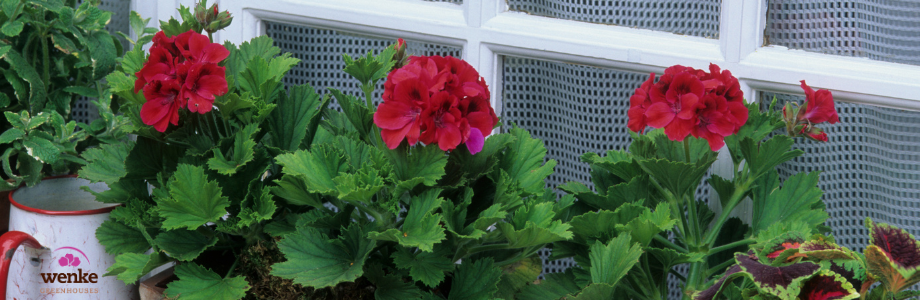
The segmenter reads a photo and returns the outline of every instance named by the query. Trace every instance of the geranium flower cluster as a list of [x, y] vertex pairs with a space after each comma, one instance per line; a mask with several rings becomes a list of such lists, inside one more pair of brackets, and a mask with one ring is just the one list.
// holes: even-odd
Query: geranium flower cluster
[[657, 83], [654, 82], [655, 74], [651, 74], [648, 80], [635, 90], [635, 94], [630, 99], [629, 119], [628, 127], [635, 132], [643, 131], [648, 126], [665, 129], [665, 133], [671, 140], [682, 141], [689, 135], [707, 140], [713, 152], [724, 146], [724, 137], [738, 132], [748, 119], [748, 113], [738, 81], [728, 70], [722, 71], [716, 64], [710, 64], [710, 72], [678, 65], [667, 68]]
[[374, 116], [374, 123], [381, 128], [382, 139], [390, 149], [395, 149], [405, 138], [411, 146], [420, 141], [425, 144], [436, 144], [444, 151], [451, 151], [461, 144], [465, 144], [472, 155], [482, 150], [485, 140], [499, 120], [489, 102], [490, 96], [487, 84], [474, 68], [465, 61], [452, 57], [430, 56], [412, 56], [406, 65], [389, 73], [384, 86], [383, 102], [379, 106]]
[[135, 93], [142, 90], [146, 102], [142, 107], [140, 114], [143, 122], [161, 132], [165, 131], [169, 124], [178, 125], [179, 110], [186, 107], [192, 112], [205, 113], [211, 111], [215, 97], [225, 94], [228, 90], [228, 84], [225, 77], [225, 68], [217, 65], [231, 54], [223, 45], [211, 42], [207, 36], [191, 30], [173, 37], [167, 37], [162, 30], [155, 34], [148, 59], [141, 70], [136, 73]]
[[792, 103], [787, 103], [783, 108], [783, 116], [787, 126], [787, 133], [792, 136], [803, 135], [811, 139], [825, 142], [828, 140], [827, 135], [823, 130], [814, 125], [825, 122], [832, 124], [839, 122], [839, 117], [836, 111], [832, 95], [830, 91], [822, 89], [815, 91], [802, 80], [801, 86], [805, 93], [806, 97], [806, 101], [803, 108], [794, 107]]

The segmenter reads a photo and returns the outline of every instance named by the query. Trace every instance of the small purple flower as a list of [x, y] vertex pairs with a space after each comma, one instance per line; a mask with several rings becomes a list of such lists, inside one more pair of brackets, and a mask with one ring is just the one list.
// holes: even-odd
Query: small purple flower
[[73, 267], [79, 266], [81, 262], [80, 261], [78, 257], [75, 257], [71, 254], [66, 254], [65, 256], [60, 259], [59, 258], [59, 262], [60, 266], [75, 266]]

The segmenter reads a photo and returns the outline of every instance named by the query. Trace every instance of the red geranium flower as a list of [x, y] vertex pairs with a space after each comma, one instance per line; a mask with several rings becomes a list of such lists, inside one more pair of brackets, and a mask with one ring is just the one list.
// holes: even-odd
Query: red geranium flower
[[630, 108], [628, 112], [629, 119], [628, 124], [628, 128], [635, 132], [642, 132], [648, 125], [645, 115], [648, 108], [652, 103], [650, 95], [650, 90], [654, 82], [655, 74], [651, 73], [648, 79], [642, 83], [640, 87], [635, 90], [635, 94], [630, 97]]
[[458, 105], [458, 101], [457, 97], [445, 91], [441, 91], [433, 95], [430, 100], [430, 104], [427, 109], [421, 115], [422, 122], [421, 133], [419, 140], [426, 144], [432, 144], [437, 143], [440, 148], [445, 151], [451, 150], [455, 148], [464, 140], [469, 136], [469, 126], [468, 121], [462, 118]]
[[225, 75], [225, 68], [212, 63], [197, 63], [190, 67], [182, 87], [182, 97], [188, 100], [188, 109], [193, 112], [198, 112], [202, 114], [209, 112], [212, 108], [215, 97], [225, 94], [228, 90], [228, 85]]
[[225, 94], [229, 90], [225, 75], [225, 68], [217, 65], [229, 55], [229, 51], [222, 45], [210, 42], [209, 38], [191, 30], [174, 37], [167, 37], [162, 31], [155, 34], [149, 57], [143, 68], [136, 73], [135, 93], [143, 89], [147, 101], [142, 108], [141, 116], [143, 122], [162, 132], [167, 128], [169, 123], [178, 125], [178, 110], [183, 107], [188, 107], [190, 111], [204, 114], [211, 110], [215, 97]]
[[630, 106], [628, 127], [635, 132], [640, 132], [647, 126], [663, 129], [670, 140], [681, 141], [689, 135], [707, 140], [713, 152], [724, 146], [724, 137], [736, 133], [749, 117], [737, 78], [733, 77], [729, 71], [722, 71], [718, 66], [710, 64], [710, 73], [700, 70], [678, 65], [667, 68], [657, 83], [652, 83], [655, 73], [638, 88], [630, 99]]
[[430, 57], [410, 57], [408, 65], [390, 72], [384, 85], [383, 101], [374, 115], [374, 122], [381, 130], [381, 136], [390, 149], [394, 149], [406, 138], [411, 146], [420, 141], [426, 144], [437, 144], [442, 150], [449, 151], [454, 149], [460, 144], [466, 144], [468, 150], [473, 154], [478, 153], [483, 147], [485, 137], [490, 133], [499, 120], [489, 102], [490, 94], [484, 80], [469, 63], [452, 57], [428, 56]]
[[178, 125], [180, 102], [179, 96], [180, 92], [180, 88], [175, 80], [155, 80], [146, 85], [143, 91], [146, 102], [142, 107], [140, 112], [141, 118], [144, 124], [154, 126], [155, 129], [161, 132], [165, 131], [169, 123], [174, 125]]
[[803, 79], [801, 82], [801, 86], [805, 93], [806, 99], [805, 110], [801, 112], [800, 111], [801, 117], [809, 121], [810, 123], [815, 124], [826, 122], [833, 124], [839, 122], [839, 118], [835, 108], [832, 95], [830, 91], [822, 89], [816, 92], [807, 85]]

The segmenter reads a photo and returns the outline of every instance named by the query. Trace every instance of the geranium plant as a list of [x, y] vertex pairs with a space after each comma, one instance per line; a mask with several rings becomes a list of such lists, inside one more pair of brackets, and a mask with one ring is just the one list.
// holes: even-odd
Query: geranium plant
[[[0, 182], [0, 190], [14, 189], [24, 183], [31, 186], [37, 183], [45, 176], [67, 174], [77, 169], [85, 162], [79, 156], [85, 149], [101, 142], [115, 141], [125, 137], [126, 118], [115, 115], [110, 107], [111, 97], [103, 78], [115, 68], [117, 58], [123, 53], [122, 44], [104, 28], [112, 14], [98, 8], [98, 1], [85, 1], [77, 7], [75, 1], [62, 0], [32, 1], [13, 0], [0, 2], [0, 74], [5, 79], [0, 82], [0, 107], [5, 112], [0, 125], [0, 158], [4, 171], [3, 178]], [[71, 121], [71, 111], [79, 97], [88, 97], [98, 110], [99, 118], [88, 124]], [[131, 15], [132, 21], [139, 19], [138, 15]]]
[[[366, 89], [365, 102], [331, 89], [343, 112], [327, 111], [316, 139], [309, 148], [276, 157], [284, 175], [271, 190], [289, 203], [313, 208], [307, 211], [291, 210], [282, 222], [273, 222], [265, 229], [282, 239], [277, 244], [287, 260], [272, 266], [272, 274], [318, 289], [346, 286], [370, 287], [377, 299], [435, 298], [470, 299], [507, 298], [526, 283], [536, 280], [543, 267], [535, 253], [547, 244], [572, 238], [569, 226], [561, 221], [561, 212], [575, 200], [571, 196], [558, 203], [554, 192], [543, 187], [556, 162], [549, 159], [544, 165], [545, 147], [521, 128], [512, 128], [509, 133], [492, 134], [499, 121], [491, 106], [489, 88], [473, 66], [455, 57], [413, 56], [403, 62], [405, 44], [400, 40], [395, 48], [357, 59], [346, 56], [347, 71], [365, 87], [375, 87], [378, 81], [385, 78], [382, 103], [375, 108]], [[343, 298], [337, 287], [328, 292]]]
[[311, 144], [324, 108], [329, 103], [307, 86], [294, 86], [286, 90], [281, 81], [285, 73], [299, 61], [280, 51], [267, 36], [238, 45], [213, 43], [207, 35], [229, 24], [229, 15], [202, 3], [193, 12], [184, 6], [180, 10], [182, 21], [173, 19], [161, 23], [161, 30], [151, 37], [153, 44], [148, 53], [139, 46], [127, 53], [116, 71], [106, 77], [114, 94], [118, 96], [121, 112], [131, 120], [137, 140], [105, 144], [87, 151], [83, 157], [89, 162], [78, 174], [85, 179], [106, 182], [111, 190], [95, 194], [98, 201], [122, 204], [95, 233], [110, 254], [116, 255], [115, 262], [106, 275], [115, 276], [129, 284], [154, 268], [172, 262], [179, 262], [174, 269], [179, 279], [167, 285], [166, 295], [170, 297], [231, 299], [243, 297], [248, 289], [263, 280], [246, 271], [260, 258], [247, 252], [273, 240], [262, 230], [286, 205], [271, 194], [275, 179], [281, 176], [280, 166], [274, 164], [275, 157]]
[[[790, 104], [785, 107], [785, 116], [772, 105], [763, 113], [757, 104], [745, 105], [738, 81], [729, 71], [710, 64], [709, 72], [682, 66], [669, 67], [656, 83], [654, 73], [635, 92], [630, 101], [628, 126], [632, 131], [643, 132], [647, 126], [658, 128], [645, 134], [635, 134], [628, 150], [608, 151], [604, 157], [589, 152], [581, 158], [590, 165], [594, 191], [582, 183], [571, 182], [559, 188], [579, 199], [564, 212], [574, 234], [573, 240], [554, 242], [552, 258], [574, 257], [580, 268], [574, 268], [565, 273], [548, 275], [546, 281], [522, 289], [519, 299], [539, 299], [613, 297], [617, 291], [633, 299], [665, 299], [668, 295], [667, 277], [671, 273], [684, 280], [683, 294], [687, 295], [703, 289], [729, 265], [736, 263], [731, 253], [747, 250], [749, 245], [795, 230], [823, 233], [826, 229], [822, 224], [827, 217], [817, 185], [818, 173], [797, 174], [780, 183], [776, 166], [803, 153], [799, 150], [790, 150], [796, 135], [820, 136], [815, 124], [825, 121], [837, 122], [830, 91], [813, 92], [802, 82], [809, 98], [801, 109]], [[718, 197], [711, 200], [720, 204], [715, 211], [695, 193], [722, 148], [726, 148], [734, 166], [729, 178], [713, 174], [707, 181]], [[751, 199], [753, 206], [751, 221], [746, 224], [732, 215], [743, 199]], [[689, 263], [689, 271], [686, 277], [675, 271], [674, 266]], [[790, 135], [769, 135], [782, 127], [789, 128]], [[614, 269], [613, 278], [598, 271]], [[601, 254], [616, 252], [615, 261]], [[794, 123], [784, 126], [784, 120]]]

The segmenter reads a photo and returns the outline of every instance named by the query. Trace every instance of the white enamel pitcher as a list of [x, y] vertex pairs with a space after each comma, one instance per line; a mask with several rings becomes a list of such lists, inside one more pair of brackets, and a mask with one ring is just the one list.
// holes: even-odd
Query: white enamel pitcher
[[113, 276], [103, 277], [107, 270], [114, 262], [114, 257], [106, 253], [94, 234], [96, 229], [109, 218], [109, 213], [119, 204], [107, 204], [96, 201], [93, 195], [79, 188], [88, 185], [92, 191], [100, 192], [109, 189], [104, 183], [92, 184], [84, 179], [67, 176], [49, 178], [30, 188], [22, 188], [10, 193], [10, 231], [0, 236], [0, 286], [1, 299], [137, 299], [137, 294], [135, 285], [127, 285]]

